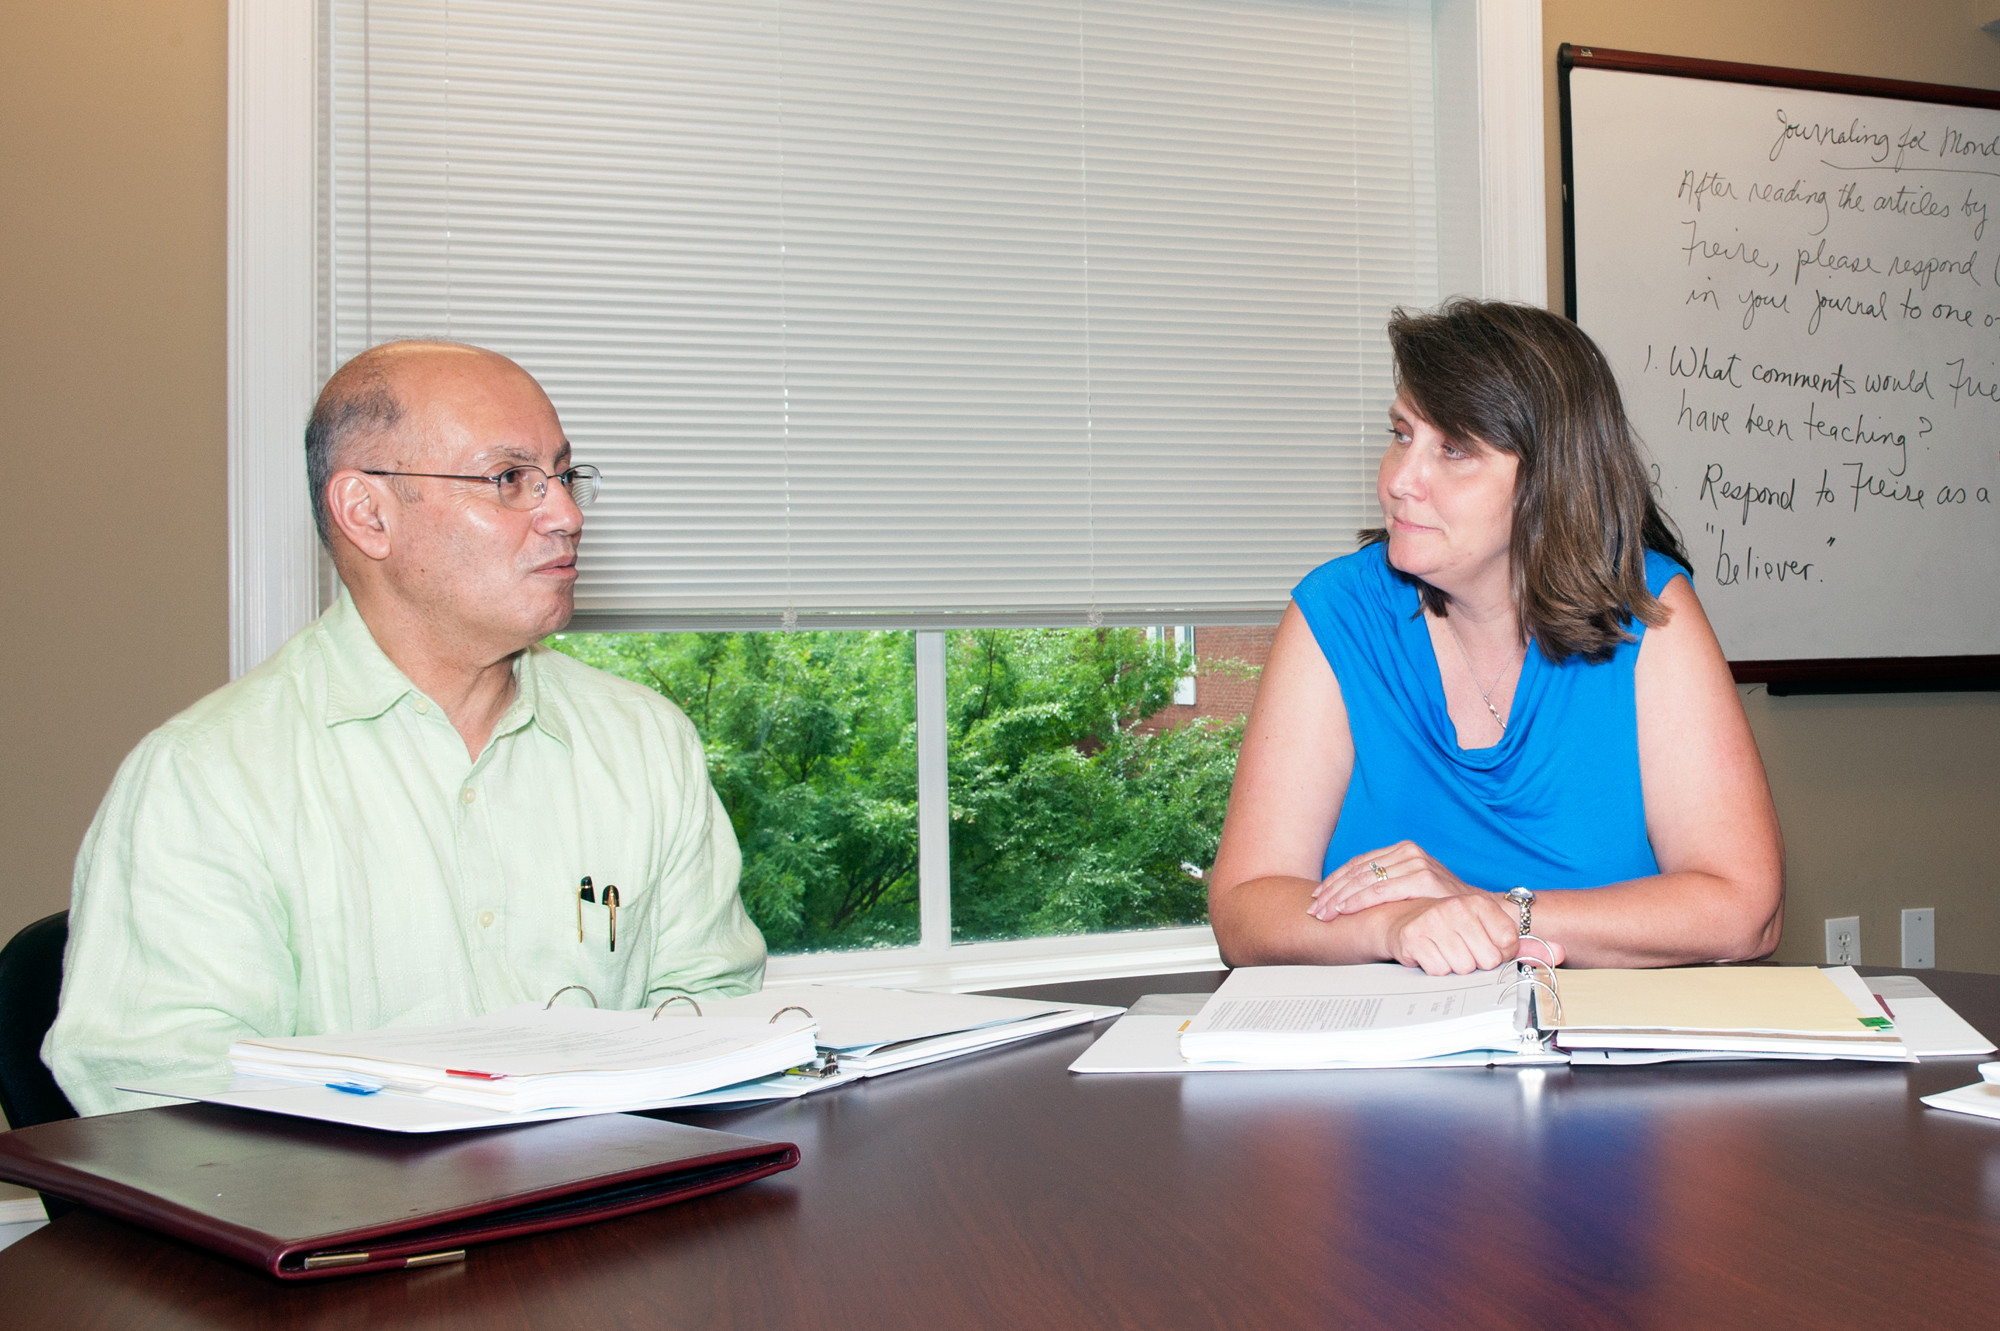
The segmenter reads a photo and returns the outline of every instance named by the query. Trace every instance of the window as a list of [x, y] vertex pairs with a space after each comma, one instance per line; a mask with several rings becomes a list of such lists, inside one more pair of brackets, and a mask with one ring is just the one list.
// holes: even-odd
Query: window
[[[960, 943], [1203, 925], [1207, 874], [1219, 838], [1243, 724], [1274, 630], [1264, 626], [1208, 629], [1208, 650], [1198, 661], [1186, 625], [1177, 641], [1139, 628], [966, 630], [945, 635], [951, 941]], [[714, 781], [744, 855], [743, 898], [774, 954], [911, 946], [922, 937], [914, 634], [894, 631], [800, 631], [789, 633], [563, 633], [550, 640], [558, 650], [662, 693], [686, 712], [704, 740]], [[1205, 682], [1205, 707], [1174, 702], [1189, 682]]]
[[1198, 714], [1191, 700], [1199, 677], [1184, 625], [1177, 640], [1152, 629], [972, 630], [949, 634], [947, 652], [951, 822], [951, 923], [955, 942], [1206, 924], [1206, 876], [1219, 840], [1245, 717], [1261, 661], [1209, 657], [1201, 666], [1211, 678], [1241, 681], [1243, 706]]
[[675, 702], [696, 726], [707, 753], [710, 776], [730, 816], [743, 856], [742, 899], [773, 953], [911, 946], [920, 938], [918, 806], [913, 635], [907, 632], [806, 631], [793, 633], [559, 634], [550, 643], [558, 650], [657, 691]]
[[[321, 6], [232, 7], [232, 669], [248, 668], [311, 612], [311, 547], [294, 440], [317, 378], [364, 344], [402, 333], [446, 333], [510, 351], [548, 384], [580, 449], [617, 478], [594, 513], [578, 630], [713, 631], [857, 628], [912, 640], [919, 839], [918, 979], [953, 983], [1031, 975], [985, 942], [951, 946], [950, 850], [948, 641], [995, 630], [1269, 622], [1294, 577], [1344, 544], [1366, 506], [1367, 443], [1387, 382], [1379, 325], [1388, 303], [1433, 300], [1442, 286], [1540, 293], [1538, 32], [1532, 4], [1477, 0], [1407, 3], [705, 4], [687, 0], [598, 0], [566, 4], [333, 0]], [[1147, 942], [1119, 967], [1168, 965], [1202, 946], [1199, 930]], [[1362, 89], [1359, 76], [1388, 75], [1401, 89]], [[1386, 209], [1389, 226], [1354, 222], [1366, 207]], [[1498, 144], [1492, 126], [1530, 126]]]

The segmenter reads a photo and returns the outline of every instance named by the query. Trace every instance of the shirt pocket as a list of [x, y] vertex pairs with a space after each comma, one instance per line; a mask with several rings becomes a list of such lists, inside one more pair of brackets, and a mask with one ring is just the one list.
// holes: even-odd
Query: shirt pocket
[[[602, 899], [603, 888], [597, 889], [597, 902], [577, 900], [570, 939], [575, 951], [574, 982], [588, 986], [604, 1010], [636, 1009], [643, 1002], [652, 959], [652, 935], [646, 926], [648, 913], [635, 908], [639, 894], [620, 887], [614, 938], [612, 912]], [[575, 937], [580, 927], [581, 939]]]

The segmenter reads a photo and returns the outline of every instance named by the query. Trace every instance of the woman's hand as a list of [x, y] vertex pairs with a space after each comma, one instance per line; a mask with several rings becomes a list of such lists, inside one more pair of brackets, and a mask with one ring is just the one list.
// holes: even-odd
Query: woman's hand
[[1518, 927], [1487, 893], [1468, 895], [1414, 899], [1382, 905], [1385, 949], [1392, 960], [1407, 966], [1420, 967], [1428, 975], [1461, 974], [1492, 969], [1513, 958], [1518, 946]]
[[1538, 958], [1553, 966], [1562, 964], [1565, 955], [1561, 945], [1519, 936], [1517, 914], [1496, 894], [1475, 890], [1468, 893], [1439, 897], [1413, 897], [1404, 901], [1384, 903], [1372, 909], [1382, 928], [1383, 950], [1397, 963], [1422, 969], [1428, 975], [1462, 974], [1491, 969], [1519, 957]]
[[1391, 959], [1435, 975], [1490, 969], [1521, 954], [1560, 966], [1565, 956], [1561, 945], [1519, 937], [1517, 913], [1496, 894], [1470, 886], [1413, 842], [1406, 841], [1355, 857], [1321, 882], [1307, 912], [1322, 921], [1378, 909], [1383, 949]]
[[1307, 912], [1324, 921], [1339, 915], [1356, 913], [1389, 902], [1412, 899], [1491, 894], [1469, 886], [1413, 842], [1407, 841], [1359, 855], [1325, 878], [1315, 890]]

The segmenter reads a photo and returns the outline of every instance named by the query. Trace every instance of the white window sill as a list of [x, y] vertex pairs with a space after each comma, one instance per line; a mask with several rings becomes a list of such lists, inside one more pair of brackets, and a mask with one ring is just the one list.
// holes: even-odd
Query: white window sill
[[961, 944], [938, 950], [907, 948], [794, 954], [771, 957], [764, 982], [770, 987], [822, 982], [960, 992], [1079, 980], [1223, 969], [1211, 928], [1197, 927]]

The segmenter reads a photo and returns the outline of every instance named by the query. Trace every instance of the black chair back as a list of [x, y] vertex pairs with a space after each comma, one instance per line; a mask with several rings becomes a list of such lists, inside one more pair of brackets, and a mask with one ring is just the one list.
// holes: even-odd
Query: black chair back
[[67, 935], [67, 913], [59, 912], [24, 926], [0, 952], [0, 1110], [13, 1128], [78, 1117], [40, 1057], [40, 1046], [56, 1015]]

